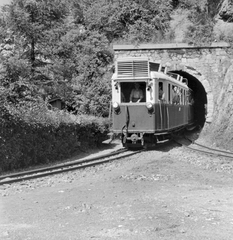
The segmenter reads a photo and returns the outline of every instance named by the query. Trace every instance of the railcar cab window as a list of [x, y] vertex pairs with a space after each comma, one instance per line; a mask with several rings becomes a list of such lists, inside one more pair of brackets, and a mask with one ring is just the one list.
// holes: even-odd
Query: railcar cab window
[[133, 82], [125, 82], [121, 83], [121, 102], [123, 103], [136, 102], [140, 103], [141, 102], [145, 102], [146, 100], [146, 83], [144, 82], [135, 82], [131, 81]]

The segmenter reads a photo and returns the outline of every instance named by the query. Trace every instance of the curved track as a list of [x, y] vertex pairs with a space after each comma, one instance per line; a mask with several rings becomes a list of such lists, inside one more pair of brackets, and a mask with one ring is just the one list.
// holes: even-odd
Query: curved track
[[142, 151], [143, 150], [135, 151], [127, 151], [127, 150], [123, 148], [108, 154], [101, 155], [97, 157], [87, 158], [62, 164], [60, 164], [53, 166], [38, 169], [34, 170], [21, 172], [13, 174], [5, 175], [0, 177], [0, 185], [7, 184], [38, 178], [52, 175], [66, 172], [71, 171], [78, 169], [85, 169], [83, 168], [94, 166], [123, 158], [136, 154]]
[[[201, 144], [197, 143], [194, 141], [185, 136], [184, 137], [185, 141], [186, 139], [186, 143], [178, 141], [174, 141], [181, 146], [182, 146], [190, 150], [206, 154], [211, 155], [233, 159], [233, 152], [228, 151], [214, 148], [208, 147]], [[191, 143], [191, 146], [188, 145]]]

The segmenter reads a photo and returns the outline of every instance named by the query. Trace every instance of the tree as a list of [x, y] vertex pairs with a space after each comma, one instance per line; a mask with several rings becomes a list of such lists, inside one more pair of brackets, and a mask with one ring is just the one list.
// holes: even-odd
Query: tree
[[94, 29], [105, 35], [110, 42], [115, 41], [126, 41], [130, 43], [147, 42], [155, 42], [160, 40], [160, 36], [165, 37], [166, 33], [169, 29], [170, 13], [172, 10], [172, 1], [148, 0], [140, 1], [142, 0], [135, 1], [131, 0], [123, 1], [112, 0], [114, 1], [99, 0], [101, 1], [94, 1], [86, 3], [84, 9], [86, 9], [85, 14], [84, 12], [85, 25], [88, 30], [92, 30]]
[[20, 49], [24, 49], [22, 58], [29, 60], [31, 67], [31, 79], [37, 78], [42, 73], [35, 71], [40, 67], [47, 64], [44, 60], [46, 60], [47, 56], [47, 47], [49, 42], [50, 44], [52, 40], [51, 32], [58, 34], [62, 34], [62, 30], [61, 26], [64, 20], [68, 13], [68, 10], [64, 1], [59, 0], [55, 0], [51, 1], [45, 0], [41, 1], [37, 0], [15, 0], [9, 6], [7, 24], [8, 22], [8, 27], [12, 32], [14, 36], [16, 44], [18, 44]]
[[[73, 90], [68, 100], [69, 105], [71, 105], [76, 112], [80, 113], [101, 115], [102, 111], [104, 115], [106, 111], [106, 103], [108, 105], [111, 95], [110, 86], [110, 77], [106, 79], [106, 74], [108, 74], [108, 70], [113, 60], [113, 53], [108, 46], [108, 41], [104, 35], [95, 31], [91, 32], [85, 32], [80, 35], [68, 33], [68, 36], [66, 36], [58, 49], [57, 55], [64, 54], [68, 57], [69, 67], [74, 67], [74, 71], [71, 71], [73, 74], [70, 82]], [[100, 101], [101, 98], [104, 101]]]
[[192, 10], [199, 11], [203, 11], [207, 9], [208, 7], [208, 1], [210, 0], [175, 0], [175, 1], [173, 0], [173, 5], [176, 7]]
[[[48, 95], [61, 97], [64, 101], [73, 102], [76, 97], [74, 89], [80, 88], [80, 94], [85, 96], [89, 89], [96, 89], [96, 81], [102, 81], [102, 77], [106, 71], [113, 58], [112, 52], [109, 48], [109, 43], [104, 34], [98, 31], [85, 29], [84, 23], [83, 10], [75, 0], [15, 0], [4, 11], [5, 16], [4, 21], [6, 32], [12, 40], [12, 49], [2, 56], [5, 73], [1, 75], [3, 81], [10, 83], [19, 81], [28, 83], [36, 88], [42, 89]], [[93, 95], [95, 101], [101, 97], [97, 94], [106, 94], [110, 95], [108, 91], [103, 92], [99, 91], [96, 95]], [[81, 105], [87, 104], [84, 101]]]
[[189, 43], [191, 43], [197, 45], [209, 44], [213, 42], [214, 34], [213, 35], [214, 20], [208, 10], [209, 9], [209, 5], [208, 0], [203, 1], [199, 0], [192, 1], [188, 0], [182, 0], [181, 2], [181, 6], [190, 9], [190, 12], [188, 17], [191, 23], [192, 23], [188, 28], [185, 34], [185, 40]]
[[[4, 18], [1, 19], [6, 33], [5, 36], [5, 40], [10, 41], [10, 49], [1, 52], [1, 57], [3, 70], [1, 74], [1, 84], [6, 87], [8, 84], [20, 81], [20, 85], [24, 82], [25, 86], [29, 84], [35, 88], [41, 87], [45, 81], [53, 81], [53, 74], [49, 73], [49, 66], [51, 65], [52, 59], [50, 54], [52, 33], [63, 34], [62, 25], [68, 13], [65, 2], [58, 0], [49, 1], [45, 0], [41, 1], [37, 0], [14, 0], [11, 4], [3, 8], [3, 12]], [[3, 49], [7, 46], [3, 43]]]

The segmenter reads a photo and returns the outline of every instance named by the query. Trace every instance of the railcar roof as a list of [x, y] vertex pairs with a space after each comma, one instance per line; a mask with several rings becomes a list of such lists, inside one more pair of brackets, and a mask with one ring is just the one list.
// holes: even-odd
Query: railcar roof
[[[174, 85], [181, 86], [188, 89], [188, 86], [184, 83], [183, 83], [168, 75], [162, 72], [155, 72], [155, 78], [160, 79], [168, 80], [174, 84]], [[141, 81], [147, 81], [147, 80], [152, 78], [148, 76], [149, 77], [143, 77], [137, 78], [133, 77], [129, 77], [121, 78], [123, 77], [118, 78], [116, 72], [112, 77], [112, 81], [124, 82], [128, 82], [133, 80], [136, 81], [140, 82]]]
[[141, 60], [139, 61], [144, 60], [151, 62], [150, 61], [148, 57], [118, 57], [116, 60], [116, 62], [121, 61], [131, 61], [129, 60], [133, 61], [136, 60], [134, 61], [139, 60]]
[[[115, 63], [117, 68], [117, 72], [113, 74], [112, 79], [114, 81], [124, 82], [132, 80], [137, 81], [146, 81], [151, 78], [151, 74], [153, 74], [153, 78], [157, 78], [161, 79], [168, 80], [174, 84], [175, 85], [181, 86], [185, 88], [189, 87], [184, 83], [178, 80], [181, 76], [178, 74], [172, 73], [168, 73], [166, 72], [166, 68], [164, 67], [159, 63], [154, 62], [152, 61], [147, 57], [120, 57], [118, 58], [117, 58]], [[144, 65], [146, 61], [148, 64]], [[173, 76], [170, 75], [174, 75], [174, 78]], [[120, 65], [117, 64], [120, 63]]]
[[153, 72], [155, 73], [155, 77], [161, 79], [163, 79], [171, 81], [173, 83], [175, 84], [173, 85], [179, 85], [183, 87], [188, 88], [188, 86], [184, 83], [183, 83], [176, 79], [170, 76], [169, 75], [162, 72]]

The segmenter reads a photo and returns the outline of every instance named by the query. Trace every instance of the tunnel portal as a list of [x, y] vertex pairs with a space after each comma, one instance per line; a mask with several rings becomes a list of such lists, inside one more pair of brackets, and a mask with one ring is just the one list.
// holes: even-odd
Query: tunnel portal
[[141, 44], [137, 45], [129, 44], [114, 44], [113, 47], [115, 58], [122, 57], [147, 57], [153, 62], [159, 63], [167, 67], [168, 71], [176, 73], [188, 79], [188, 85], [193, 90], [195, 103], [195, 115], [196, 123], [202, 127], [203, 127], [205, 123], [211, 123], [213, 120], [215, 106], [214, 95], [219, 94], [214, 90], [213, 92], [214, 87], [225, 74], [227, 64], [230, 64], [228, 48], [230, 49], [230, 44], [223, 42], [216, 42], [203, 46], [191, 45], [187, 43], [175, 43], [153, 44]]

